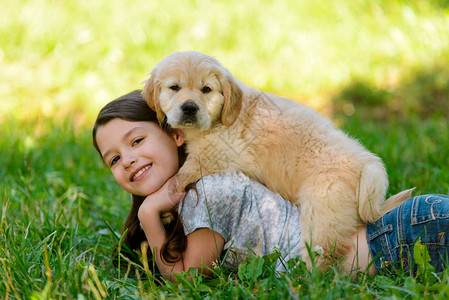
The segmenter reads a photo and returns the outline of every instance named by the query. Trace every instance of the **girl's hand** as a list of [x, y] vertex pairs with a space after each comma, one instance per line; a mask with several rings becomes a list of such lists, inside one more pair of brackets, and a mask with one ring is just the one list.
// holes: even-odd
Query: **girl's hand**
[[169, 178], [160, 189], [146, 197], [139, 210], [143, 208], [145, 209], [149, 209], [155, 213], [159, 214], [171, 211], [180, 201], [183, 195], [183, 193], [176, 192], [176, 179], [174, 175], [173, 177]]
[[187, 271], [191, 268], [196, 268], [208, 276], [212, 275], [212, 262], [217, 261], [220, 256], [224, 246], [224, 239], [219, 233], [215, 232], [208, 228], [200, 228], [187, 235], [187, 247], [183, 253], [173, 253], [176, 254], [181, 254], [181, 259], [174, 263], [169, 263], [161, 258], [161, 250], [167, 239], [166, 232], [160, 218], [161, 213], [168, 212], [172, 210], [179, 202], [184, 193], [175, 192], [176, 181], [176, 177], [171, 177], [160, 189], [147, 197], [139, 208], [138, 215], [139, 220], [147, 238], [150, 248], [159, 270], [163, 277], [175, 282], [177, 277], [172, 274], [177, 274], [181, 272]]

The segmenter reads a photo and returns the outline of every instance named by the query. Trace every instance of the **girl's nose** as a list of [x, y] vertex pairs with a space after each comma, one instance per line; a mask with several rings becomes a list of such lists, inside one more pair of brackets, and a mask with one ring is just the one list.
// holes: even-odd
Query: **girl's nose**
[[123, 157], [123, 164], [125, 168], [128, 168], [137, 162], [137, 158], [133, 155], [128, 155], [125, 157]]

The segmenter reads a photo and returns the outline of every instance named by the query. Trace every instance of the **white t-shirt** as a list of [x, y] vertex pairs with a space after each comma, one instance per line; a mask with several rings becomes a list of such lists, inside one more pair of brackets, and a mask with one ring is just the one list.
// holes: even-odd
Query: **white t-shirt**
[[[225, 244], [222, 254], [225, 258], [224, 264], [229, 267], [234, 268], [244, 261], [246, 256], [263, 256], [277, 251], [282, 254], [282, 258], [286, 261], [299, 255], [300, 234], [299, 221], [299, 209], [293, 204], [269, 190], [264, 186], [240, 173], [225, 173], [206, 176], [196, 184], [198, 198], [194, 191], [190, 191], [184, 200], [179, 206], [179, 210], [185, 233], [187, 235], [200, 228], [208, 228], [218, 233], [224, 238]], [[280, 260], [275, 267], [279, 271], [285, 270]]]

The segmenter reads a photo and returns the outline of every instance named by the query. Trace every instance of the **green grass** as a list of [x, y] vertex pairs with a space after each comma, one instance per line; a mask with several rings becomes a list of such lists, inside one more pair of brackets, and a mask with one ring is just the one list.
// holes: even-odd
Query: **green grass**
[[0, 298], [26, 299], [33, 298], [100, 298], [97, 277], [108, 298], [202, 298], [335, 298], [426, 298], [448, 297], [449, 272], [439, 275], [440, 283], [428, 276], [414, 277], [404, 274], [389, 278], [381, 276], [350, 279], [333, 270], [321, 275], [316, 269], [309, 273], [300, 261], [294, 261], [285, 276], [275, 277], [269, 257], [251, 260], [237, 272], [217, 268], [217, 278], [211, 281], [198, 274], [191, 283], [181, 278], [179, 284], [161, 283], [141, 268], [133, 269], [128, 273], [113, 266], [112, 261], [116, 240], [109, 229], [119, 232], [130, 203], [128, 195], [119, 188], [91, 145], [91, 126], [97, 112], [105, 103], [122, 94], [139, 87], [157, 61], [173, 51], [192, 49], [214, 55], [234, 74], [249, 85], [296, 99], [318, 109], [335, 120], [337, 124], [384, 160], [390, 177], [389, 195], [416, 185], [416, 194], [433, 193], [449, 194], [449, 64], [449, 3], [444, 1], [287, 1], [276, 3], [265, 1], [94, 1], [7, 1], [2, 4], [0, 58]]

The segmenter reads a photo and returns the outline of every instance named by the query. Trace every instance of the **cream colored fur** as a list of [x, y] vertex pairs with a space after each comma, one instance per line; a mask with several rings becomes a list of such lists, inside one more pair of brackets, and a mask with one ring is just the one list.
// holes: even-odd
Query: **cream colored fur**
[[[256, 90], [238, 81], [215, 59], [199, 52], [177, 52], [166, 57], [153, 69], [142, 94], [152, 109], [157, 111], [160, 122], [167, 116], [167, 123], [176, 128], [182, 128], [186, 134], [188, 157], [178, 174], [179, 190], [183, 190], [188, 183], [197, 181], [203, 175], [228, 171], [239, 170], [300, 207], [303, 257], [310, 264], [306, 247], [306, 243], [313, 247], [320, 246], [337, 258], [345, 253], [348, 239], [361, 224], [378, 219], [382, 214], [408, 198], [410, 190], [393, 197], [383, 204], [388, 184], [387, 174], [380, 158], [367, 150], [357, 141], [338, 129], [329, 121], [313, 110], [292, 100]], [[186, 119], [180, 107], [187, 102], [194, 102], [199, 108], [194, 120]]]

